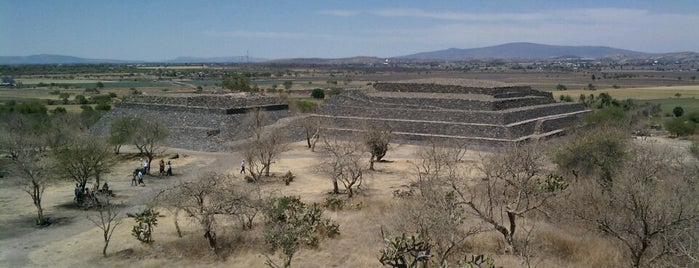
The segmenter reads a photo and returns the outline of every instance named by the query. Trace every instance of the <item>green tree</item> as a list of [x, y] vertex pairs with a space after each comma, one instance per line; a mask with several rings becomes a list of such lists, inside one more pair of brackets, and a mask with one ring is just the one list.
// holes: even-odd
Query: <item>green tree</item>
[[673, 111], [672, 111], [675, 117], [680, 117], [684, 114], [684, 110], [681, 106], [677, 106], [675, 107], [674, 107]]
[[72, 142], [54, 150], [56, 162], [55, 168], [58, 174], [66, 178], [74, 180], [80, 187], [84, 188], [91, 178], [95, 178], [95, 190], [100, 186], [100, 177], [104, 174], [110, 172], [114, 164], [111, 157], [109, 146], [97, 138], [93, 137], [81, 137]]
[[365, 145], [371, 156], [369, 169], [374, 171], [374, 163], [383, 159], [389, 149], [389, 145], [391, 141], [392, 135], [392, 130], [389, 126], [377, 127], [379, 126], [368, 127], [365, 133], [364, 140]]
[[556, 87], [556, 89], [560, 91], [567, 90], [567, 87], [566, 86], [562, 84], [558, 84]]
[[133, 116], [124, 116], [118, 118], [111, 123], [110, 128], [110, 133], [108, 139], [108, 143], [113, 146], [113, 150], [115, 154], [119, 154], [121, 146], [125, 144], [132, 143], [137, 131], [141, 125], [145, 124], [145, 122], [142, 118]]
[[324, 99], [325, 97], [325, 93], [323, 89], [319, 88], [316, 88], [312, 90], [311, 95], [313, 98], [320, 99]]
[[617, 127], [604, 126], [598, 126], [576, 134], [570, 139], [558, 146], [553, 153], [553, 162], [558, 165], [562, 172], [569, 173], [577, 178], [588, 177], [597, 177], [603, 184], [611, 184], [613, 177], [625, 159], [628, 142], [625, 132]]
[[103, 88], [104, 88], [104, 84], [100, 81], [99, 80], [96, 84], [96, 88], [100, 89]]
[[224, 78], [222, 83], [222, 87], [228, 89], [232, 91], [238, 91], [247, 92], [251, 90], [249, 78], [243, 74], [235, 73]]
[[690, 135], [695, 133], [696, 129], [696, 123], [689, 119], [685, 117], [678, 117], [670, 120], [665, 123], [665, 128], [670, 132], [678, 136], [685, 136]]

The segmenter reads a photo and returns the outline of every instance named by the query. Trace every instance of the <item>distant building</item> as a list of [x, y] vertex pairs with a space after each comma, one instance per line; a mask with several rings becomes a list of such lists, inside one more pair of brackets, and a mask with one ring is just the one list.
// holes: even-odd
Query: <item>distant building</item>
[[5, 77], [2, 77], [2, 83], [0, 83], [0, 86], [9, 87], [15, 86], [16, 84], [15, 80], [11, 77], [7, 76], [3, 76]]

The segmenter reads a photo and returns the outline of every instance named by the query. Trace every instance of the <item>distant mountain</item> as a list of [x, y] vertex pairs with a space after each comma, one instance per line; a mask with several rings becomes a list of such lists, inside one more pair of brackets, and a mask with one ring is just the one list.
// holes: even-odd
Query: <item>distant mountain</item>
[[286, 64], [317, 64], [321, 65], [328, 64], [332, 65], [355, 64], [378, 64], [382, 63], [384, 59], [380, 59], [376, 57], [360, 56], [355, 57], [341, 58], [302, 58], [282, 59], [272, 60], [267, 63]]
[[643, 55], [647, 53], [601, 46], [563, 46], [518, 42], [486, 47], [466, 49], [462, 49], [452, 48], [444, 50], [418, 53], [404, 56], [398, 58], [420, 59], [443, 60], [454, 60], [480, 58], [526, 59], [536, 59], [553, 58], [565, 56], [569, 57], [573, 56], [583, 58], [599, 58], [610, 55]]
[[166, 62], [170, 63], [249, 63], [247, 62], [254, 63], [267, 61], [267, 59], [242, 56], [233, 56], [231, 57], [178, 57], [172, 60]]
[[90, 64], [109, 63], [113, 64], [132, 63], [136, 61], [113, 60], [109, 59], [89, 59], [71, 56], [60, 55], [44, 54], [38, 54], [40, 55], [20, 56], [0, 56], [0, 65], [19, 65], [42, 64]]

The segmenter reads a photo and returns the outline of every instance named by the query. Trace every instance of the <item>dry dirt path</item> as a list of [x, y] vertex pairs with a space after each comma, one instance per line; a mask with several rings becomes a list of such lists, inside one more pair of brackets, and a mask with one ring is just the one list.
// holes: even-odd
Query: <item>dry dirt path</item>
[[[84, 242], [68, 238], [75, 237], [90, 237], [86, 243], [97, 245], [101, 248], [101, 244], [93, 244], [102, 236], [86, 216], [94, 211], [85, 211], [76, 207], [73, 201], [73, 183], [68, 181], [58, 182], [48, 188], [44, 195], [43, 205], [46, 214], [53, 224], [38, 229], [33, 223], [36, 212], [28, 195], [17, 189], [7, 180], [1, 180], [0, 185], [0, 267], [39, 267], [43, 266], [60, 267], [76, 265], [94, 258], [95, 252], [73, 252]], [[197, 152], [174, 148], [168, 148], [167, 155], [177, 153], [180, 157], [172, 160], [174, 177], [144, 176], [146, 187], [136, 187], [130, 186], [132, 170], [139, 166], [137, 157], [120, 162], [104, 179], [115, 193], [117, 202], [122, 202], [127, 209], [140, 204], [145, 197], [152, 196], [156, 190], [182, 180], [189, 180], [197, 177], [200, 173], [210, 171], [225, 172], [240, 162], [241, 157], [235, 153], [221, 153]], [[123, 155], [135, 153], [129, 148], [123, 148]], [[157, 174], [157, 163], [158, 159], [153, 159], [154, 170]], [[130, 226], [120, 226], [120, 228], [130, 228]], [[63, 260], [55, 263], [51, 260]], [[50, 247], [58, 243], [58, 247]]]

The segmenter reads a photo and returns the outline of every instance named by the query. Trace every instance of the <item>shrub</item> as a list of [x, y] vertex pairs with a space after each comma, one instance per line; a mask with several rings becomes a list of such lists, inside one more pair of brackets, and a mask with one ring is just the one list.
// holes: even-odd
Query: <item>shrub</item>
[[63, 107], [57, 107], [51, 112], [54, 114], [66, 114], [67, 112], [67, 110]]
[[100, 111], [108, 111], [112, 108], [111, 107], [109, 104], [105, 103], [100, 103], [96, 105], [95, 110]]
[[680, 106], [676, 106], [678, 107], [674, 107], [673, 111], [672, 111], [676, 118], [677, 117], [681, 117], [684, 113], [684, 109]]
[[300, 112], [305, 113], [315, 112], [316, 109], [318, 105], [317, 103], [311, 101], [299, 100], [296, 102], [296, 106]]
[[323, 89], [319, 88], [316, 88], [312, 90], [311, 95], [313, 98], [320, 99], [324, 99], [325, 97], [325, 93]]
[[294, 180], [295, 176], [291, 171], [289, 171], [283, 176], [283, 180], [285, 183], [285, 185], [288, 185]]
[[329, 197], [331, 198], [326, 198], [323, 204], [323, 207], [332, 211], [341, 210], [345, 207], [346, 203], [345, 200], [334, 197]]
[[78, 104], [84, 105], [89, 103], [85, 96], [83, 95], [76, 95], [74, 98], [75, 102]]
[[338, 88], [332, 88], [328, 93], [329, 96], [340, 95], [338, 94], [342, 93], [342, 90]]
[[132, 231], [132, 235], [138, 240], [142, 242], [150, 244], [154, 241], [152, 237], [153, 228], [157, 225], [157, 221], [160, 213], [151, 209], [147, 209], [142, 212], [137, 214], [135, 218], [137, 225], [133, 227]]
[[670, 132], [678, 136], [685, 136], [690, 135], [695, 133], [696, 127], [696, 123], [684, 117], [679, 117], [670, 120], [665, 123], [665, 128]]

